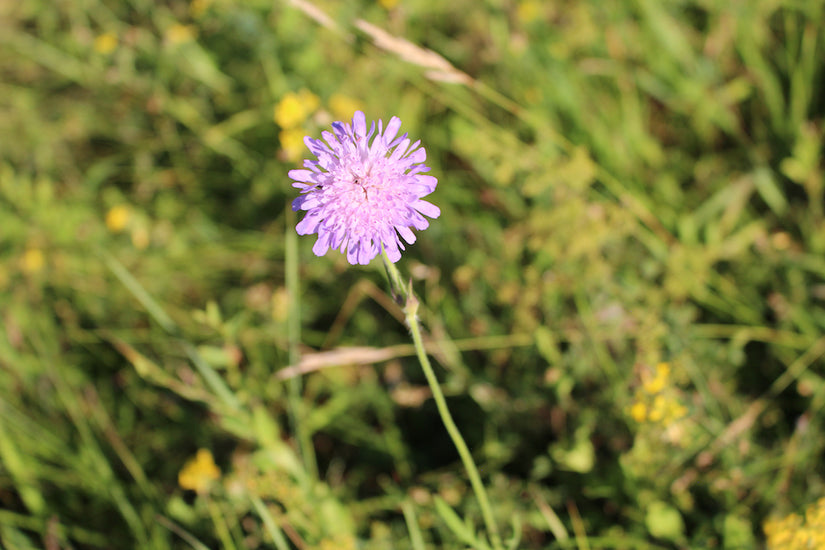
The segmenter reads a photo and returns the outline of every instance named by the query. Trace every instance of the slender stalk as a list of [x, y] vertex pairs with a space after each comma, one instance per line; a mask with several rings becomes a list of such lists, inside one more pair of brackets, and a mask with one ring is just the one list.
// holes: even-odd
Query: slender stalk
[[401, 505], [402, 510], [410, 535], [411, 543], [413, 550], [425, 550], [426, 547], [423, 538], [415, 513], [414, 507], [411, 501], [405, 500]]
[[278, 550], [288, 550], [289, 546], [280, 528], [276, 523], [274, 519], [259, 496], [253, 494], [251, 498], [253, 505], [258, 513], [259, 516], [262, 520], [266, 529], [272, 538], [275, 545]]
[[[476, 465], [464, 440], [451, 415], [444, 396], [425, 350], [422, 338], [420, 325], [417, 314], [419, 305], [419, 301], [412, 291], [412, 281], [405, 287], [392, 290], [406, 296], [406, 303], [404, 309], [407, 324], [411, 333], [418, 358], [436, 403], [437, 409], [444, 425], [458, 452], [469, 478], [474, 493], [478, 502], [491, 544], [495, 550], [499, 550], [503, 548], [501, 540], [488, 497]], [[386, 253], [382, 251], [382, 256], [391, 284], [402, 281], [397, 268], [388, 258]]]

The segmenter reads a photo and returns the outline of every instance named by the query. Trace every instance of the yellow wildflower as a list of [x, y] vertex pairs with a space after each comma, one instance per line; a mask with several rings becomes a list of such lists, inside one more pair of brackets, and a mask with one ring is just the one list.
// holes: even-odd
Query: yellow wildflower
[[178, 482], [181, 488], [189, 490], [193, 490], [199, 493], [206, 492], [212, 482], [220, 478], [221, 473], [214, 461], [212, 453], [207, 449], [199, 449], [194, 458], [189, 460], [184, 466], [179, 473]]
[[398, 0], [378, 0], [379, 4], [383, 7], [388, 10], [393, 8], [398, 4]]
[[637, 422], [641, 423], [645, 421], [667, 427], [687, 415], [688, 409], [680, 402], [678, 391], [670, 385], [670, 364], [660, 362], [652, 372], [648, 369], [641, 372], [641, 386], [636, 390], [633, 403], [628, 410], [631, 417]]
[[297, 127], [303, 123], [318, 107], [321, 103], [318, 97], [307, 89], [303, 89], [298, 92], [289, 92], [283, 96], [274, 109], [274, 121], [280, 126], [285, 129], [292, 129]]
[[540, 19], [542, 15], [542, 4], [537, 0], [525, 0], [518, 3], [516, 10], [516, 17], [523, 23], [530, 23]]
[[763, 529], [766, 536], [766, 545], [769, 550], [803, 550], [825, 548], [825, 498], [821, 498], [807, 509], [804, 518], [797, 514], [793, 513], [783, 518], [770, 518], [764, 522]]
[[670, 409], [669, 413], [671, 418], [675, 420], [682, 418], [687, 415], [688, 409], [683, 405], [675, 401], [671, 401], [670, 405]]
[[113, 207], [106, 213], [105, 222], [107, 227], [111, 232], [116, 233], [123, 231], [127, 225], [131, 218], [131, 209], [127, 206], [119, 205]]
[[111, 32], [107, 32], [96, 37], [94, 41], [94, 48], [96, 52], [105, 55], [114, 51], [118, 44], [118, 40], [115, 34]]
[[668, 363], [659, 363], [656, 367], [656, 371], [655, 376], [646, 378], [648, 379], [643, 381], [643, 387], [646, 392], [652, 395], [661, 392], [667, 384], [670, 372], [670, 367]]
[[28, 248], [24, 253], [21, 259], [21, 266], [22, 270], [28, 273], [35, 273], [41, 271], [45, 265], [45, 257], [42, 250], [38, 248]]
[[284, 160], [292, 161], [296, 161], [301, 158], [304, 148], [303, 140], [305, 133], [301, 128], [293, 128], [284, 130], [279, 133], [279, 139]]
[[364, 107], [362, 102], [354, 98], [338, 93], [334, 93], [329, 100], [329, 108], [335, 120], [347, 120], [351, 119], [355, 111], [364, 110]]
[[640, 423], [645, 421], [647, 417], [647, 406], [643, 402], [639, 401], [635, 401], [630, 408], [630, 414], [636, 422]]
[[821, 526], [821, 531], [825, 534], [825, 498], [820, 498], [817, 503], [806, 510], [806, 522], [811, 525]]
[[667, 410], [667, 403], [663, 395], [656, 395], [653, 400], [649, 417], [650, 422], [660, 422], [665, 418]]
[[184, 25], [177, 23], [166, 29], [165, 37], [169, 44], [176, 45], [194, 40], [197, 33], [195, 28], [190, 25]]

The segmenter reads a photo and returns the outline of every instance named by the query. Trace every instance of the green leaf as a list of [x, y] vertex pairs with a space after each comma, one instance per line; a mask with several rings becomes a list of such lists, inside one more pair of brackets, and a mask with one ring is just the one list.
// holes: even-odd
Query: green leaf
[[746, 548], [755, 548], [757, 545], [753, 535], [751, 523], [747, 520], [737, 515], [730, 514], [726, 516], [724, 521], [723, 530], [724, 549], [731, 550]]
[[677, 509], [661, 501], [654, 501], [648, 507], [645, 519], [646, 526], [650, 534], [655, 537], [674, 541], [681, 540], [684, 536], [684, 523], [681, 515]]
[[780, 189], [771, 171], [763, 167], [756, 170], [753, 175], [753, 179], [756, 189], [760, 196], [776, 215], [783, 215], [787, 209], [788, 204], [783, 193]]

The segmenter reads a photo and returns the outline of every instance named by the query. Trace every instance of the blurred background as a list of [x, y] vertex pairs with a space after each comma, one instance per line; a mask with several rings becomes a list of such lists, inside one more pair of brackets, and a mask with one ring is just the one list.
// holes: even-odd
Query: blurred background
[[310, 251], [315, 238], [296, 236], [289, 172], [307, 156], [302, 140], [363, 109], [368, 120], [398, 116], [412, 139], [421, 139], [439, 188], [428, 198], [443, 211], [397, 264], [421, 297], [426, 339], [450, 407], [486, 482], [505, 544], [518, 548], [825, 548], [825, 465], [825, 278], [822, 157], [825, 108], [825, 2], [788, 0], [712, 1], [417, 0], [293, 1], [4, 0], [0, 7], [0, 541], [5, 548], [347, 548], [479, 548], [480, 514], [454, 447], [446, 435], [379, 264], [354, 268], [337, 252], [318, 259]]

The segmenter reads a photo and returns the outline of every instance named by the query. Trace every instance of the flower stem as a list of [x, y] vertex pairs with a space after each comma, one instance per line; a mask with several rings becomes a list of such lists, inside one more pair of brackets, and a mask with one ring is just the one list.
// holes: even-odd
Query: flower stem
[[[503, 548], [497, 526], [495, 522], [489, 500], [476, 465], [468, 448], [462, 436], [451, 415], [444, 396], [425, 350], [422, 338], [420, 326], [417, 315], [419, 301], [412, 291], [412, 282], [406, 287], [394, 288], [392, 292], [407, 296], [404, 308], [407, 324], [411, 333], [418, 358], [436, 403], [437, 409], [444, 425], [458, 452], [469, 478], [473, 490], [481, 510], [482, 515], [493, 549], [499, 550]], [[397, 268], [387, 257], [386, 253], [382, 251], [382, 257], [392, 286], [402, 280]]]

